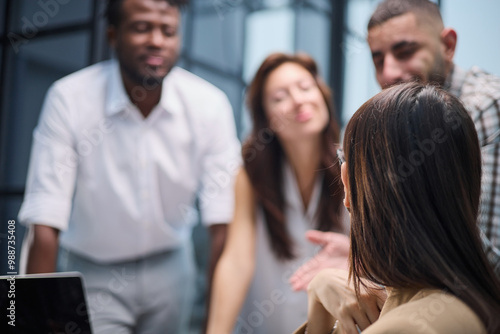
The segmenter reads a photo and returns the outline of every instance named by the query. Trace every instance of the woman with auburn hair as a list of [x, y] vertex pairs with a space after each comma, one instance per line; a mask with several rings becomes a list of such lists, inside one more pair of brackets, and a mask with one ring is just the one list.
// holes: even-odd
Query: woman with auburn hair
[[[350, 212], [351, 224], [350, 273], [357, 294], [371, 282], [386, 287], [387, 299], [382, 308], [379, 319], [364, 330], [362, 334], [389, 333], [500, 333], [500, 282], [492, 270], [483, 251], [477, 223], [481, 183], [481, 153], [474, 124], [460, 101], [449, 93], [432, 86], [409, 83], [386, 89], [365, 103], [353, 116], [346, 128], [343, 146], [341, 172], [346, 195], [344, 203]], [[336, 320], [328, 314], [330, 300], [321, 287], [329, 284], [328, 275], [321, 273], [310, 283], [308, 333], [329, 333]], [[340, 321], [335, 333], [350, 333]]]
[[253, 119], [253, 129], [242, 150], [244, 165], [237, 176], [235, 188], [235, 211], [224, 250], [215, 270], [207, 333], [231, 333], [236, 328], [236, 333], [289, 333], [307, 318], [307, 296], [304, 291], [293, 292], [288, 279], [299, 266], [315, 255], [315, 247], [306, 241], [305, 234], [307, 230], [334, 231], [338, 242], [338, 266], [347, 268], [348, 237], [339, 233], [345, 233], [347, 229], [342, 219], [345, 210], [342, 206], [343, 191], [340, 182], [340, 170], [336, 157], [339, 128], [335, 118], [328, 88], [319, 77], [317, 67], [313, 59], [305, 54], [289, 55], [276, 53], [267, 57], [258, 70], [248, 90], [247, 100]]

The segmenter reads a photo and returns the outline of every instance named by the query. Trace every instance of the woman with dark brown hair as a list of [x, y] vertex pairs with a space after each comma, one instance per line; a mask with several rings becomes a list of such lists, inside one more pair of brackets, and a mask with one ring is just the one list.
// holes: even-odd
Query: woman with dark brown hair
[[[500, 284], [483, 252], [477, 221], [481, 183], [481, 153], [474, 124], [460, 101], [450, 94], [433, 86], [410, 83], [386, 89], [365, 103], [354, 115], [346, 128], [343, 146], [341, 172], [346, 196], [343, 204], [350, 210], [351, 222], [350, 274], [358, 297], [361, 289], [374, 282], [387, 290], [387, 299], [382, 308], [379, 319], [364, 330], [363, 334], [390, 333], [452, 333], [457, 334], [500, 333]], [[328, 278], [321, 273], [311, 282], [308, 333], [329, 333], [336, 320], [328, 314], [329, 297], [317, 295]], [[334, 333], [348, 333], [341, 322]]]
[[[248, 89], [248, 103], [253, 119], [253, 130], [243, 147], [244, 166], [237, 177], [235, 188], [235, 214], [229, 229], [226, 246], [215, 270], [208, 327], [208, 333], [231, 333], [235, 327], [238, 333], [289, 333], [307, 318], [307, 294], [303, 291], [293, 292], [288, 279], [300, 265], [315, 255], [315, 246], [306, 242], [305, 235], [307, 230], [313, 229], [346, 233], [346, 225], [341, 222], [344, 210], [342, 203], [343, 194], [340, 184], [340, 170], [336, 157], [339, 128], [335, 118], [328, 88], [319, 77], [317, 67], [312, 58], [304, 54], [288, 55], [278, 53], [268, 56], [260, 67]], [[337, 233], [339, 252], [338, 266], [347, 267], [348, 237]]]

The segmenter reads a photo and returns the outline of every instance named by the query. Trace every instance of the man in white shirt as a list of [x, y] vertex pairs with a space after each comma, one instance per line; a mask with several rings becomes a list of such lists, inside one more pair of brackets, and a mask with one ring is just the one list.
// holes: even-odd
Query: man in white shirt
[[81, 271], [84, 275], [92, 324], [96, 333], [184, 333], [190, 313], [194, 282], [194, 262], [192, 257], [191, 232], [197, 217], [194, 202], [198, 196], [202, 222], [209, 226], [212, 239], [211, 257], [213, 264], [221, 251], [225, 235], [225, 225], [233, 216], [232, 178], [240, 164], [239, 143], [236, 137], [231, 107], [224, 93], [200, 78], [175, 66], [180, 50], [180, 8], [187, 0], [109, 0], [107, 15], [109, 23], [108, 37], [118, 59], [96, 64], [70, 75], [54, 83], [47, 94], [38, 125], [35, 130], [25, 197], [18, 218], [30, 228], [33, 238], [27, 261], [27, 273], [53, 272], [57, 269], [61, 271]]

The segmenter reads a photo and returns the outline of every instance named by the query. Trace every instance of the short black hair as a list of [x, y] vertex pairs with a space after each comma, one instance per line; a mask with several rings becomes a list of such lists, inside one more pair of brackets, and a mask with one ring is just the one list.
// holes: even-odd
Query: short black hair
[[374, 27], [380, 25], [393, 18], [408, 13], [412, 13], [421, 14], [425, 17], [442, 24], [442, 17], [439, 8], [437, 4], [428, 0], [385, 0], [379, 4], [370, 18], [367, 29], [369, 30]]
[[[121, 12], [122, 4], [124, 0], [108, 0], [108, 2], [105, 15], [109, 26], [118, 26], [121, 20]], [[168, 2], [172, 6], [181, 9], [189, 4], [189, 0], [163, 0]]]

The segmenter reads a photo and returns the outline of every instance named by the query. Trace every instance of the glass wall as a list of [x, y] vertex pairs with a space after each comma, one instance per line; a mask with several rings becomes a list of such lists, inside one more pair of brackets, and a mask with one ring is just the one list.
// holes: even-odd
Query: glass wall
[[457, 31], [458, 41], [455, 57], [455, 63], [466, 69], [474, 66], [478, 66], [485, 70], [500, 77], [500, 21], [497, 16], [500, 12], [500, 1], [490, 0], [480, 0], [476, 1], [464, 0], [441, 0], [442, 14], [445, 26], [453, 27]]
[[[102, 1], [55, 0], [51, 1], [13, 0], [1, 0], [0, 5], [0, 35], [1, 39], [0, 86], [0, 118], [1, 122], [0, 139], [0, 244], [1, 254], [5, 254], [6, 246], [5, 239], [8, 220], [16, 220], [23, 195], [33, 131], [36, 124], [45, 93], [52, 82], [61, 77], [88, 65], [96, 58], [103, 58], [98, 53], [104, 50], [97, 44], [103, 39], [98, 39], [96, 13], [102, 10]], [[16, 224], [18, 256], [24, 230], [21, 225]], [[5, 273], [6, 256], [0, 258], [0, 274]]]

